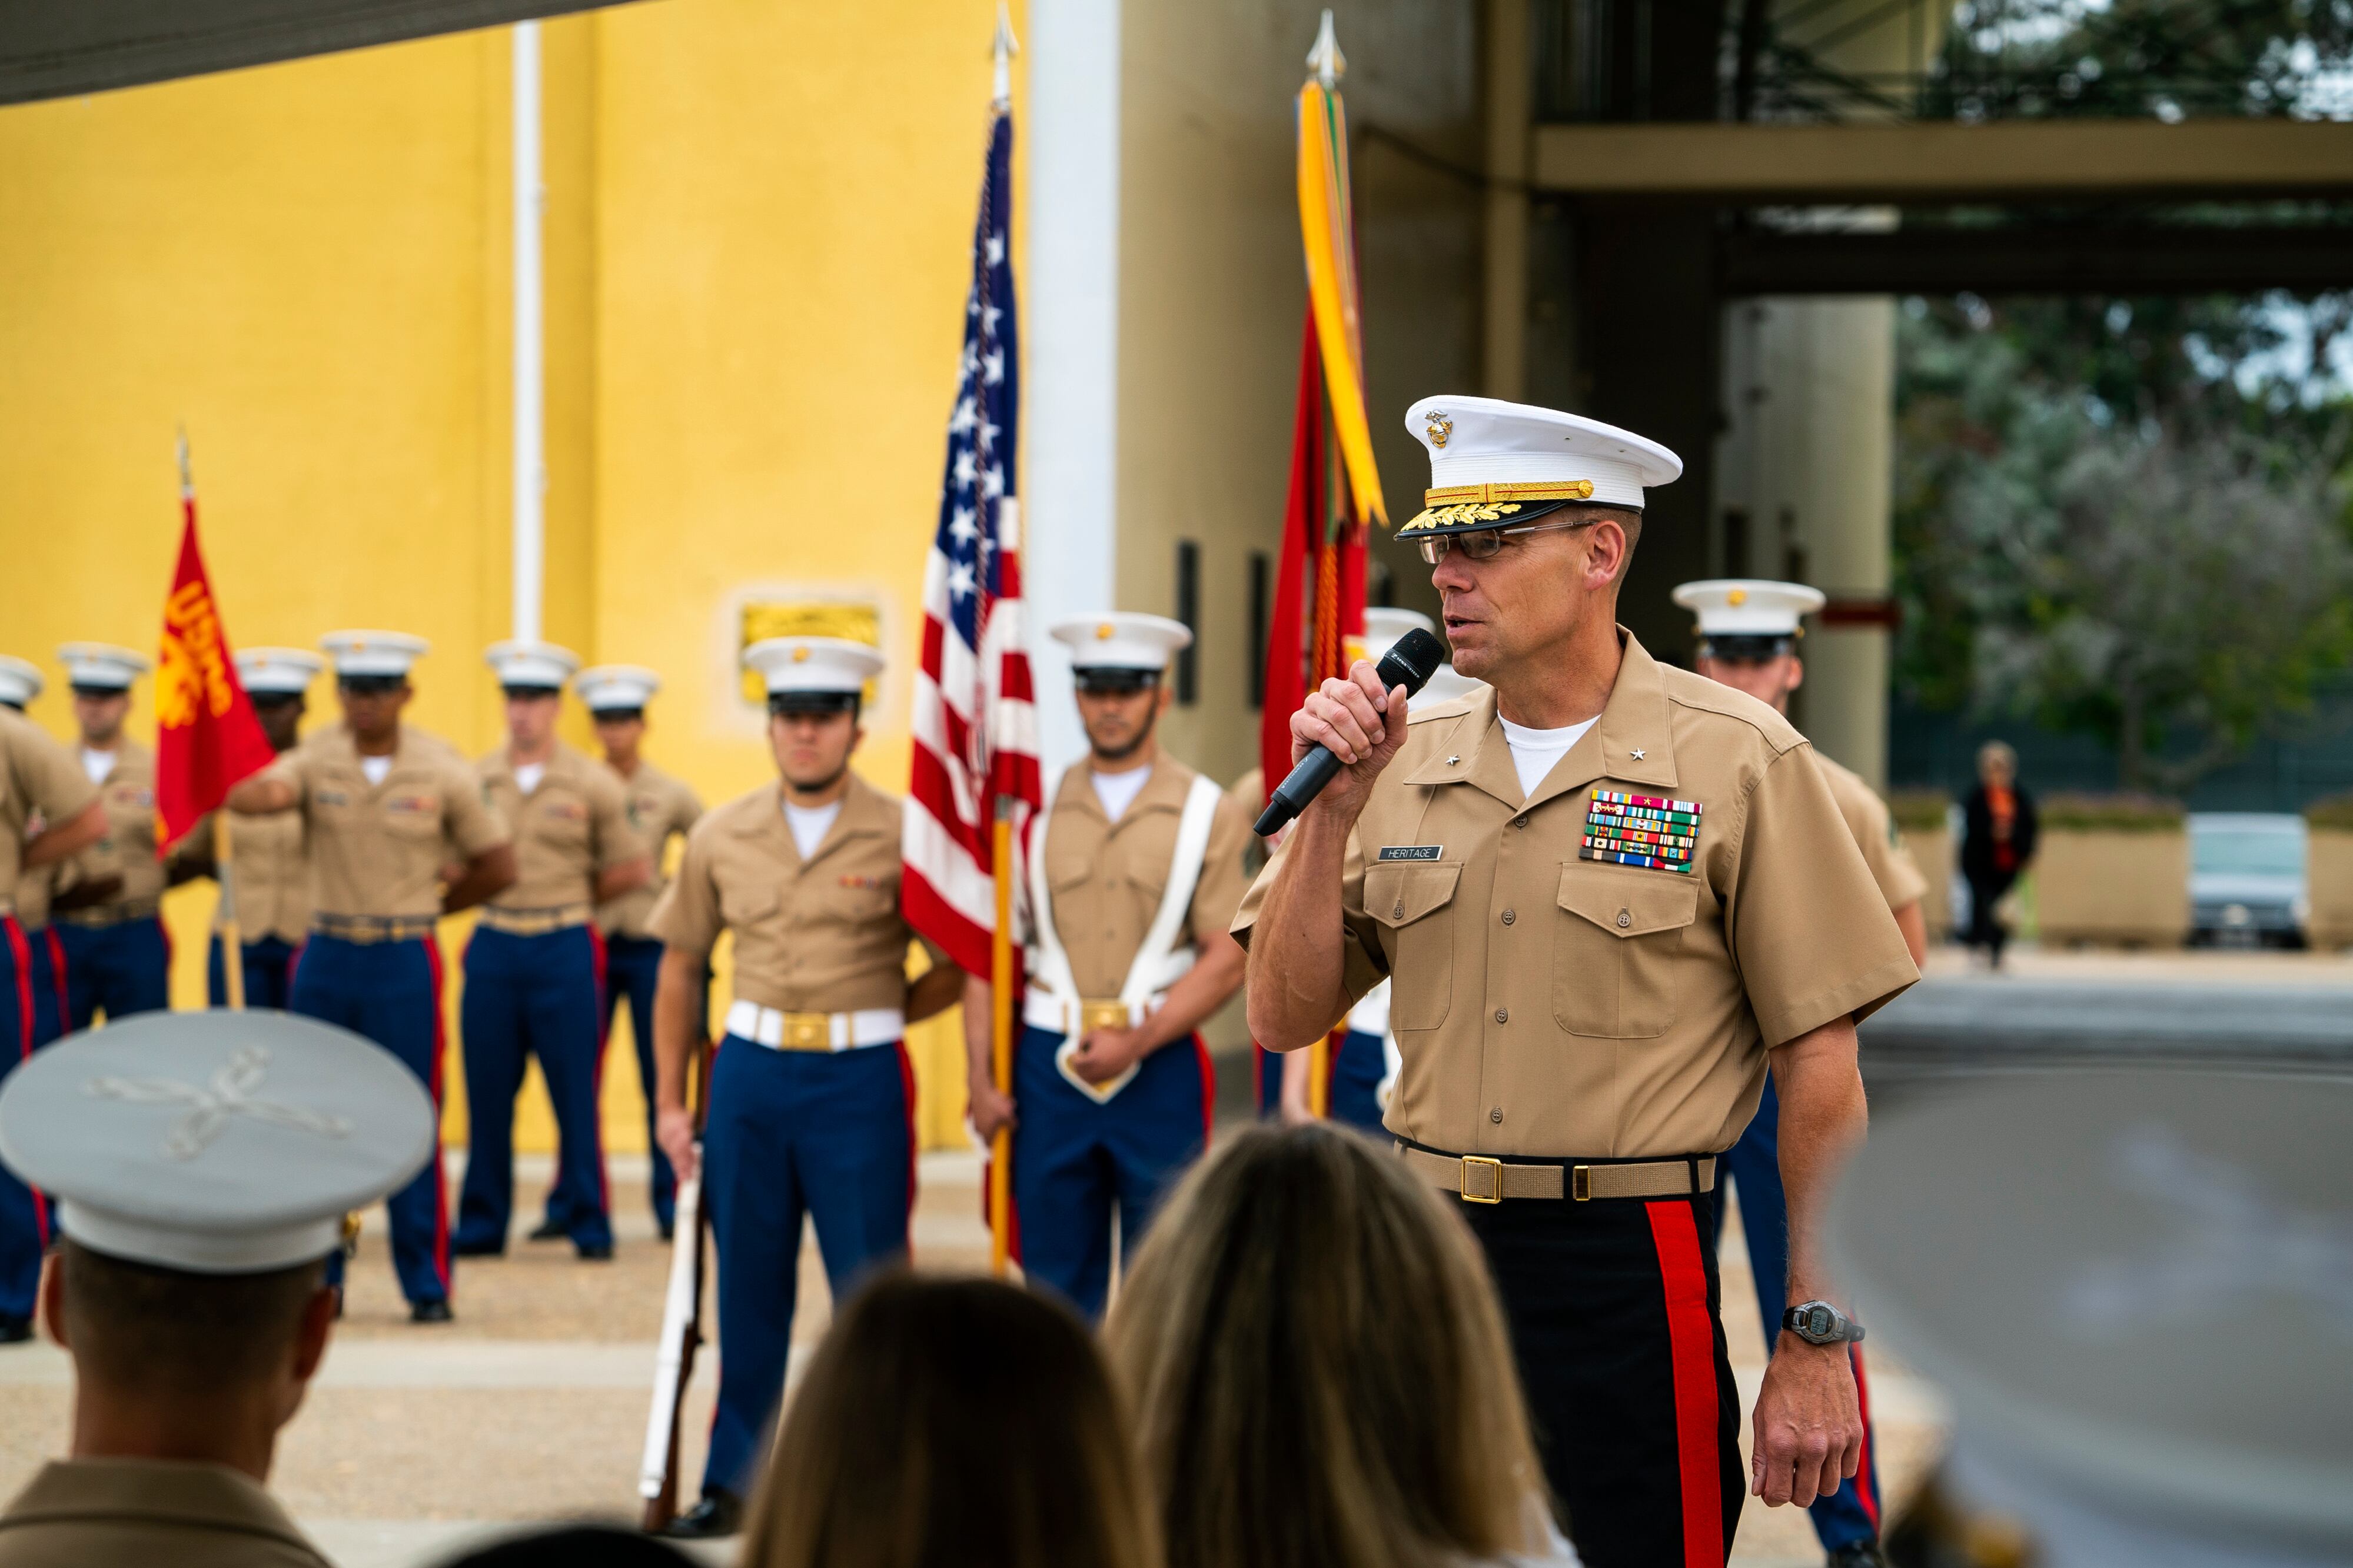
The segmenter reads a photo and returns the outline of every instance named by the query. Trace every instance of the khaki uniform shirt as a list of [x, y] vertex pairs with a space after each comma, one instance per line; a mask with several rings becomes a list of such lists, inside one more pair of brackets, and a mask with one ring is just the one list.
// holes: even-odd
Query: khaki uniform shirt
[[240, 1471], [208, 1463], [103, 1459], [47, 1463], [0, 1516], [0, 1568], [331, 1568], [327, 1561], [269, 1493]]
[[[1835, 805], [1810, 745], [1767, 705], [1694, 674], [1659, 665], [1623, 631], [1624, 660], [1597, 722], [1525, 799], [1490, 689], [1409, 715], [1409, 738], [1377, 781], [1348, 843], [1343, 889], [1346, 1000], [1351, 1004], [1392, 974], [1391, 1022], [1404, 1061], [1385, 1123], [1392, 1133], [1445, 1152], [1546, 1158], [1655, 1158], [1720, 1152], [1751, 1121], [1767, 1069], [1767, 1052], [1831, 1021], [1869, 1014], [1918, 978], [1901, 937]], [[1674, 801], [1698, 820], [1681, 846], [1655, 846], [1689, 862], [1685, 870], [1584, 859], [1587, 840], [1607, 841], [1614, 805], [1601, 794]], [[1235, 927], [1244, 940], [1288, 847], [1259, 879]]]
[[[303, 814], [299, 807], [263, 816], [234, 815], [230, 823], [231, 852], [229, 882], [235, 909], [226, 898], [216, 908], [213, 926], [218, 931], [232, 911], [237, 919], [240, 942], [251, 943], [274, 936], [292, 945], [303, 942], [311, 924], [311, 881]], [[186, 854], [210, 856], [216, 852], [216, 814], [206, 814], [183, 841]]]
[[[1115, 824], [1108, 819], [1093, 786], [1087, 763], [1069, 768], [1050, 807], [1043, 842], [1044, 867], [1054, 926], [1082, 999], [1117, 997], [1166, 889], [1183, 807], [1197, 771], [1164, 754], [1154, 763], [1150, 776]], [[1218, 807], [1199, 877], [1180, 932], [1179, 945], [1198, 944], [1229, 927], [1246, 886], [1243, 860], [1251, 818], [1230, 795]]]
[[[22, 868], [27, 824], [37, 820], [49, 826], [67, 823], [80, 816], [98, 795], [76, 757], [35, 724], [14, 710], [0, 709], [0, 903], [12, 904], [25, 878]], [[47, 880], [50, 868], [43, 868], [32, 876]]]
[[598, 906], [597, 923], [606, 935], [641, 938], [650, 936], [649, 919], [666, 884], [662, 864], [671, 836], [686, 837], [704, 812], [702, 802], [690, 786], [641, 761], [633, 775], [621, 781], [628, 819], [653, 856], [653, 876], [647, 884]]
[[391, 918], [438, 918], [441, 911], [440, 869], [452, 858], [471, 858], [509, 841], [509, 828], [484, 799], [481, 786], [463, 756], [446, 742], [404, 724], [384, 783], [370, 785], [350, 730], [339, 725], [315, 733], [280, 758], [262, 776], [292, 784], [307, 832], [311, 910], [320, 914]]
[[[165, 867], [156, 854], [155, 758], [153, 751], [124, 735], [117, 743], [114, 765], [98, 789], [107, 817], [107, 831], [96, 843], [68, 862], [67, 880], [88, 881], [119, 875], [122, 883], [116, 892], [89, 908], [101, 910], [139, 900], [151, 904], [159, 900], [166, 885]], [[69, 752], [77, 769], [82, 765], [79, 752]]]
[[1873, 878], [1891, 911], [1918, 902], [1927, 890], [1927, 882], [1899, 839], [1885, 803], [1861, 776], [1834, 761], [1817, 753], [1817, 762], [1838, 808], [1864, 858]]
[[591, 910], [597, 874], [646, 855], [647, 846], [628, 821], [624, 792], [617, 778], [599, 763], [559, 742], [534, 789], [524, 795], [503, 747], [477, 763], [484, 795], [511, 827], [515, 843], [518, 879], [488, 900], [494, 910], [548, 910], [578, 907], [585, 920]]
[[915, 937], [900, 907], [902, 803], [851, 774], [839, 816], [809, 860], [802, 860], [784, 813], [781, 785], [768, 784], [710, 811], [692, 828], [677, 873], [650, 916], [650, 933], [673, 949], [707, 955], [723, 930], [733, 931], [734, 997], [786, 1012], [839, 1013], [905, 1006], [907, 947]]

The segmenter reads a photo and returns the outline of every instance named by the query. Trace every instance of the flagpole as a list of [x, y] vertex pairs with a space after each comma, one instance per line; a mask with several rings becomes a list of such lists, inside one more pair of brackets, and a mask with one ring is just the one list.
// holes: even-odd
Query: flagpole
[[[225, 806], [213, 812], [213, 847], [216, 879], [219, 891], [215, 925], [223, 949], [223, 969], [227, 1009], [242, 1012], [246, 1003], [242, 970], [241, 935], [237, 917], [233, 873], [233, 833], [229, 813]], [[193, 531], [195, 524], [195, 498], [189, 445], [184, 426], [178, 431], [177, 456], [185, 530]]]
[[[991, 841], [996, 917], [992, 932], [992, 1075], [998, 1094], [1010, 1096], [1012, 1087], [1014, 973], [1011, 934], [1013, 895], [1013, 820], [1016, 800], [1001, 794], [997, 798]], [[989, 1207], [992, 1274], [1005, 1276], [1010, 1264], [1010, 1187], [1011, 1127], [1000, 1126], [991, 1139]]]

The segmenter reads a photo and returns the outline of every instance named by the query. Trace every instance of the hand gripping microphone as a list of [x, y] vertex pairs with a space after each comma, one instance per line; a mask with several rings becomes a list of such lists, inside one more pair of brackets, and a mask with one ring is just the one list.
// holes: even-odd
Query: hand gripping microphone
[[[1320, 744], [1311, 750], [1277, 789], [1252, 829], [1261, 837], [1270, 837], [1295, 818], [1344, 765], [1331, 750]], [[1447, 650], [1440, 639], [1429, 631], [1415, 627], [1398, 640], [1378, 662], [1376, 673], [1385, 691], [1402, 686], [1409, 697], [1418, 692], [1445, 659]]]

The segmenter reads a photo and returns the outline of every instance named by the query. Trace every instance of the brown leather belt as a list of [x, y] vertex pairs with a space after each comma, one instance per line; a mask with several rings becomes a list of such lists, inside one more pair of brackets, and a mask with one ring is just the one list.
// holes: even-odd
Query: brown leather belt
[[413, 940], [432, 935], [438, 921], [432, 917], [396, 917], [318, 914], [313, 917], [311, 929], [317, 932], [359, 944]]
[[583, 903], [543, 909], [508, 909], [493, 906], [484, 906], [480, 923], [485, 927], [509, 934], [526, 936], [545, 934], [588, 923], [594, 913], [591, 904]]
[[1569, 1162], [1521, 1163], [1479, 1155], [1450, 1155], [1398, 1142], [1395, 1146], [1410, 1169], [1430, 1185], [1471, 1203], [1497, 1204], [1507, 1198], [1587, 1201], [1598, 1199], [1641, 1199], [1691, 1195], [1714, 1190], [1716, 1157], [1709, 1155], [1642, 1162], [1588, 1163]]
[[54, 919], [80, 928], [103, 929], [153, 917], [160, 911], [160, 900], [150, 898], [101, 904], [58, 913]]

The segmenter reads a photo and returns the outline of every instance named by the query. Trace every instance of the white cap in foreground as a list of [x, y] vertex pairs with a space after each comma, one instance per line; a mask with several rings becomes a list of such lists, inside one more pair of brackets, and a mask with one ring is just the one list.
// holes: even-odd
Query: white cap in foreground
[[662, 685], [659, 673], [640, 666], [602, 665], [581, 671], [574, 679], [574, 690], [592, 713], [640, 711]]
[[1422, 510], [1398, 531], [1451, 533], [1520, 525], [1564, 506], [1589, 502], [1641, 510], [1646, 488], [1665, 485], [1680, 476], [1683, 466], [1676, 454], [1656, 441], [1583, 416], [1483, 397], [1445, 395], [1420, 399], [1407, 412], [1406, 426], [1429, 452], [1432, 475]]
[[203, 1274], [260, 1273], [326, 1257], [340, 1242], [344, 1216], [405, 1184], [435, 1154], [438, 1121], [426, 1089], [388, 1052], [353, 1033], [313, 1020], [275, 1012], [146, 1013], [70, 1037], [16, 1068], [0, 1090], [0, 1159], [29, 1184], [56, 1195], [62, 1231], [78, 1245], [118, 1259]]
[[240, 679], [248, 695], [258, 697], [287, 697], [303, 694], [325, 664], [321, 657], [306, 650], [280, 647], [257, 647], [238, 650], [235, 659]]
[[486, 649], [485, 659], [504, 689], [560, 691], [581, 664], [577, 655], [556, 644], [536, 640], [520, 639], [497, 642]]
[[1164, 670], [1172, 656], [1194, 642], [1193, 633], [1181, 623], [1166, 617], [1133, 612], [1103, 611], [1065, 620], [1050, 628], [1049, 635], [1071, 648], [1070, 661], [1074, 670], [1123, 669], [1158, 672]]
[[152, 661], [138, 651], [115, 645], [92, 642], [71, 642], [61, 646], [57, 652], [67, 670], [69, 685], [78, 690], [104, 691], [126, 691], [132, 687], [138, 675], [152, 668]]
[[430, 644], [422, 637], [394, 631], [352, 628], [330, 633], [321, 638], [321, 646], [332, 659], [338, 678], [405, 679], [417, 660], [427, 653]]

